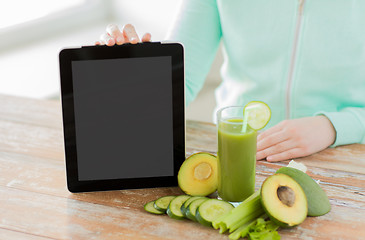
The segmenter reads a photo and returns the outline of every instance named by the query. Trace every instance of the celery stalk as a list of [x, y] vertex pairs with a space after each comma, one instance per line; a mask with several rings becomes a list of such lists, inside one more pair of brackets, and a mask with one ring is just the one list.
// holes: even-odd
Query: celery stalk
[[[236, 240], [240, 238], [241, 237], [246, 237], [249, 232], [253, 230], [252, 228], [254, 228], [255, 231], [257, 231], [257, 227], [258, 219], [262, 219], [264, 223], [269, 223], [264, 221], [264, 219], [268, 217], [265, 213], [263, 214], [262, 214], [252, 220], [247, 222], [241, 226], [228, 236], [232, 240]], [[277, 228], [273, 229], [269, 229], [275, 231]], [[262, 224], [261, 222], [261, 226], [263, 226]], [[256, 224], [256, 228], [254, 227]], [[266, 224], [265, 226], [267, 226]]]
[[220, 227], [219, 233], [222, 234], [228, 230], [227, 226], [224, 224], [223, 223]]
[[225, 214], [221, 216], [212, 222], [212, 224], [213, 228], [217, 229], [220, 228], [220, 227], [226, 219], [230, 214], [233, 209], [232, 210]]
[[248, 234], [250, 227], [256, 224], [256, 219], [253, 220], [246, 223], [229, 235], [229, 239], [234, 240], [236, 240], [240, 238], [240, 237], [244, 237]]
[[220, 233], [224, 233], [225, 231], [229, 230], [229, 232], [233, 232], [235, 230], [248, 222], [250, 222], [262, 214], [264, 210], [261, 204], [260, 191], [257, 191], [249, 197], [238, 206], [216, 220], [212, 224], [215, 229], [220, 228]]
[[236, 216], [239, 218], [242, 216], [249, 214], [253, 210], [257, 209], [257, 206], [252, 206], [253, 204], [257, 204], [257, 202], [260, 202], [260, 191], [257, 191], [249, 197], [238, 206], [229, 212], [224, 215], [213, 221], [212, 226], [216, 229], [218, 229], [222, 223], [227, 224], [232, 224], [232, 220], [234, 222], [236, 219], [233, 217]]
[[247, 199], [238, 206], [231, 211], [229, 216], [226, 217], [223, 222], [226, 223], [228, 228], [230, 228], [231, 227], [244, 218], [255, 212], [260, 210], [263, 209], [261, 202], [261, 199], [259, 191], [257, 191]]
[[264, 212], [263, 208], [259, 208], [261, 209], [258, 209], [247, 216], [238, 221], [233, 224], [229, 226], [229, 232], [232, 232], [239, 228], [243, 225], [254, 220], [263, 214]]
[[227, 227], [230, 228], [231, 228], [238, 224], [240, 222], [245, 220], [243, 219], [249, 218], [257, 212], [261, 212], [260, 210], [264, 211], [263, 210], [260, 200], [261, 199], [253, 199], [252, 201], [246, 204], [244, 209], [239, 209], [241, 210], [234, 214], [238, 214], [239, 218], [238, 219], [234, 218], [230, 218], [226, 219]]

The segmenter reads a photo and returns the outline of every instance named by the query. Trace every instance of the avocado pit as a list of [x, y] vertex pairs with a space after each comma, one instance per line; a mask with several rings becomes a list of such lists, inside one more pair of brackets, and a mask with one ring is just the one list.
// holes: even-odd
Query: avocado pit
[[198, 180], [204, 180], [209, 178], [212, 172], [212, 168], [211, 168], [210, 164], [209, 164], [205, 162], [201, 162], [201, 163], [197, 165], [194, 169], [194, 177]]
[[295, 201], [295, 193], [290, 187], [284, 186], [279, 186], [277, 190], [277, 195], [280, 201], [284, 204], [289, 207], [291, 207], [294, 205]]

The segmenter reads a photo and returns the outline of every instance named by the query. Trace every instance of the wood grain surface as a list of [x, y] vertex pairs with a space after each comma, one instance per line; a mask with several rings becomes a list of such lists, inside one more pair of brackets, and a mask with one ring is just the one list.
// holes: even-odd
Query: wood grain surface
[[[0, 95], [0, 239], [185, 239], [228, 239], [228, 235], [221, 235], [215, 230], [187, 220], [174, 220], [165, 215], [158, 216], [147, 213], [143, 210], [143, 205], [147, 202], [166, 195], [178, 195], [183, 193], [178, 187], [98, 192], [71, 194], [66, 188], [61, 109], [59, 102], [30, 99]], [[319, 217], [309, 217], [300, 226], [290, 229], [279, 229], [282, 239], [365, 239], [365, 145], [355, 144], [325, 150], [316, 154], [295, 160], [307, 164], [308, 174], [319, 181], [329, 197], [332, 208], [329, 214]], [[201, 151], [216, 153], [216, 126], [207, 123], [187, 121], [186, 147], [187, 155]], [[271, 163], [260, 161], [257, 165], [256, 187], [259, 188], [264, 179], [289, 162]]]

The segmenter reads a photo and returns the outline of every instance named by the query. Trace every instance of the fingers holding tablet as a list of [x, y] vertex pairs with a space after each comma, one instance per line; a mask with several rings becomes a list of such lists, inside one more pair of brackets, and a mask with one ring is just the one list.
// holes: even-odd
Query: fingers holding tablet
[[140, 41], [140, 40], [133, 25], [131, 24], [126, 24], [123, 28], [123, 34], [125, 37], [127, 41], [134, 44]]
[[142, 42], [150, 42], [151, 40], [151, 34], [149, 33], [145, 33], [147, 34], [144, 34], [142, 38]]
[[123, 26], [122, 30], [120, 30], [118, 26], [115, 24], [109, 24], [106, 29], [106, 33], [105, 33], [100, 36], [100, 40], [95, 42], [95, 45], [101, 45], [114, 46], [115, 44], [120, 45], [126, 43], [130, 43], [135, 44], [141, 41], [142, 39], [142, 42], [147, 42], [151, 41], [151, 34], [149, 33], [144, 34], [141, 40], [140, 39], [136, 31], [134, 26], [131, 24], [127, 24]]
[[103, 45], [111, 46], [115, 45], [115, 41], [113, 37], [112, 37], [107, 33], [105, 33], [101, 35], [100, 38], [99, 44], [97, 42], [96, 45]]
[[125, 41], [125, 39], [122, 32], [120, 31], [118, 26], [115, 24], [109, 24], [106, 29], [107, 33], [113, 38], [116, 44], [120, 45], [124, 43]]

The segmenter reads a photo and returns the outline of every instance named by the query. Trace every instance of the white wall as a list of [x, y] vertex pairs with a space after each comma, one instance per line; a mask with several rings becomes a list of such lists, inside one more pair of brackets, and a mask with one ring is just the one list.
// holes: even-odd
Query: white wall
[[[98, 37], [109, 21], [107, 12], [108, 8], [102, 1], [96, 0], [88, 0], [87, 4], [80, 7], [70, 8], [35, 19], [6, 28], [0, 29], [0, 94], [5, 94], [22, 96], [36, 98], [42, 98], [57, 97], [59, 94], [59, 85], [58, 53], [62, 48], [72, 46], [78, 46], [92, 44]], [[1, 11], [4, 11], [11, 6], [4, 4]], [[36, 9], [43, 6], [31, 5]], [[28, 5], [28, 12], [33, 10]], [[20, 5], [22, 0], [17, 1]], [[30, 1], [23, 0], [25, 3]]]

